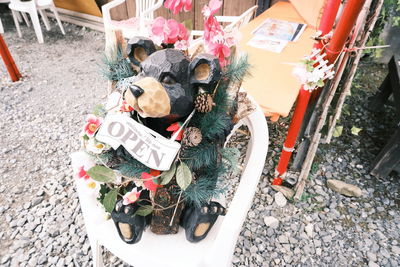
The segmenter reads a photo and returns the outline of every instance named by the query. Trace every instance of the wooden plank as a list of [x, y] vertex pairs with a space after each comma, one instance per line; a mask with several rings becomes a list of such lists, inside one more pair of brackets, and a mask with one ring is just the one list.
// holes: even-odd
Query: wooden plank
[[257, 1], [255, 0], [247, 0], [245, 1], [235, 1], [235, 3], [232, 2], [234, 1], [224, 1], [223, 10], [223, 15], [226, 16], [236, 16], [240, 15], [247, 10], [257, 4]]
[[155, 18], [160, 16], [165, 18], [167, 19], [171, 18], [171, 13], [169, 9], [168, 9], [163, 6], [161, 7], [155, 11]]
[[[129, 18], [128, 15], [127, 7], [126, 2], [122, 3], [122, 4], [115, 7], [110, 10], [110, 12], [112, 20], [118, 20], [116, 21], [124, 20]], [[113, 0], [107, 0], [107, 2], [111, 2]]]
[[136, 4], [134, 0], [126, 0], [127, 13], [129, 18], [135, 17], [136, 15]]
[[[95, 30], [99, 31], [104, 32], [104, 26], [102, 22], [99, 22], [84, 16], [80, 13], [79, 12], [77, 16], [75, 16], [70, 13], [64, 13], [61, 8], [57, 8], [58, 12], [59, 12], [59, 16], [61, 20], [62, 21], [86, 27]], [[44, 11], [48, 17], [56, 18], [52, 12], [48, 11]], [[66, 10], [70, 12], [72, 11]], [[85, 16], [89, 16], [91, 15], [87, 15]]]

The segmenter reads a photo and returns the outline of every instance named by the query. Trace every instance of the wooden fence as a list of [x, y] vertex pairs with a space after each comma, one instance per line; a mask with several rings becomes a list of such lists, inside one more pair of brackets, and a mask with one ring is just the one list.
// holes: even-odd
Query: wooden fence
[[[193, 6], [191, 12], [180, 12], [179, 14], [175, 15], [163, 6], [155, 12], [155, 16], [162, 16], [166, 18], [172, 18], [180, 22], [186, 21], [192, 24], [193, 29], [199, 30], [203, 29], [203, 16], [201, 12], [203, 6], [209, 2], [209, 0], [193, 0]], [[223, 5], [217, 15], [238, 16], [251, 7], [257, 4], [265, 9], [269, 7], [269, 5], [274, 3], [279, 0], [272, 1], [262, 0], [223, 0]], [[125, 3], [111, 10], [112, 19], [117, 20], [123, 20], [135, 16], [135, 0], [126, 0]], [[110, 0], [106, 2], [110, 2]]]

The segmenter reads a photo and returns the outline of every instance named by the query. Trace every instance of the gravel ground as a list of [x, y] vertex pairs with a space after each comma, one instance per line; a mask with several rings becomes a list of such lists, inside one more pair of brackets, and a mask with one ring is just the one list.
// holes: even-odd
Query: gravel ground
[[[23, 39], [18, 38], [8, 13], [2, 17], [6, 30], [4, 37], [24, 78], [20, 82], [10, 83], [4, 67], [0, 64], [0, 119], [1, 123], [0, 160], [0, 266], [87, 266], [91, 264], [91, 254], [77, 197], [74, 189], [68, 154], [79, 149], [77, 136], [84, 118], [94, 104], [100, 102], [106, 91], [106, 82], [100, 77], [97, 65], [104, 45], [103, 34], [64, 23], [68, 35], [62, 36], [55, 24], [50, 32], [44, 32], [45, 44], [39, 45], [32, 29], [22, 27]], [[295, 203], [290, 201], [283, 205], [269, 185], [288, 123], [287, 118], [269, 126], [271, 143], [266, 165], [254, 201], [238, 241], [233, 261], [235, 266], [400, 266], [400, 260], [400, 191], [399, 176], [394, 174], [383, 181], [369, 175], [369, 166], [393, 127], [393, 111], [388, 107], [385, 113], [367, 111], [367, 100], [384, 77], [384, 68], [370, 63], [363, 63], [355, 83], [352, 96], [348, 98], [348, 113], [344, 115], [340, 123], [344, 128], [342, 136], [334, 139], [330, 145], [321, 145], [302, 201]], [[332, 191], [325, 186], [328, 178], [334, 178], [359, 186], [363, 191], [362, 198], [348, 198]], [[232, 142], [240, 147], [245, 147], [245, 129]], [[112, 256], [108, 255], [107, 265], [118, 265], [123, 264]], [[349, 131], [353, 125], [363, 129], [357, 137]], [[234, 184], [237, 178], [232, 178], [230, 183]]]

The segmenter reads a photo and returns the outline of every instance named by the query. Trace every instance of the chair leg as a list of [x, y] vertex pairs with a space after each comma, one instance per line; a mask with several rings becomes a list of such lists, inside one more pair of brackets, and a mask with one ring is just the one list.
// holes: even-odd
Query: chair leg
[[17, 18], [19, 22], [23, 22], [20, 12], [15, 13], [17, 14]]
[[38, 10], [45, 25], [46, 30], [49, 31], [51, 30], [51, 27], [47, 16], [45, 12], [43, 11], [45, 10], [39, 9]]
[[41, 29], [38, 14], [36, 10], [32, 11], [31, 10], [30, 14], [33, 26], [39, 43], [44, 43], [43, 35]]
[[61, 21], [59, 17], [59, 15], [55, 6], [54, 7], [54, 3], [51, 8], [50, 6], [51, 11], [54, 13], [57, 23], [58, 24], [61, 31], [64, 36], [65, 34], [65, 32]]
[[0, 34], [3, 34], [4, 33], [4, 29], [1, 21], [1, 17], [0, 20]]
[[13, 18], [17, 31], [19, 37], [22, 38], [22, 34], [20, 28], [19, 22], [18, 19], [18, 14], [17, 16], [18, 11], [12, 10], [12, 14]]
[[21, 12], [23, 18], [28, 27], [32, 26], [31, 25], [29, 21], [29, 19], [25, 12]]
[[100, 245], [98, 244], [97, 240], [93, 240], [90, 236], [88, 233], [89, 238], [89, 242], [91, 247], [92, 255], [93, 266], [96, 267], [104, 267], [103, 262], [102, 253], [102, 249]]

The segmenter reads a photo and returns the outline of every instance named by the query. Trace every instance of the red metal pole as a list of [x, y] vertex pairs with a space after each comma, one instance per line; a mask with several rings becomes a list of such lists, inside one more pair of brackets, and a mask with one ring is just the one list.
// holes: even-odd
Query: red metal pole
[[22, 76], [19, 71], [11, 55], [3, 38], [1, 34], [0, 35], [0, 54], [4, 62], [8, 72], [13, 82], [18, 81]]
[[[294, 147], [307, 107], [311, 93], [301, 87], [297, 100], [296, 106], [284, 145], [276, 171], [277, 175], [272, 184], [280, 185], [282, 182], [282, 176], [286, 173], [287, 167], [293, 151]], [[343, 48], [349, 35], [364, 4], [365, 0], [349, 0], [344, 9], [341, 17], [335, 31], [329, 44], [326, 48], [327, 58], [331, 65], [339, 55]], [[324, 10], [319, 28], [323, 35], [327, 34], [332, 29], [341, 0], [329, 0]], [[313, 46], [318, 49], [322, 48], [322, 43], [318, 43]]]

